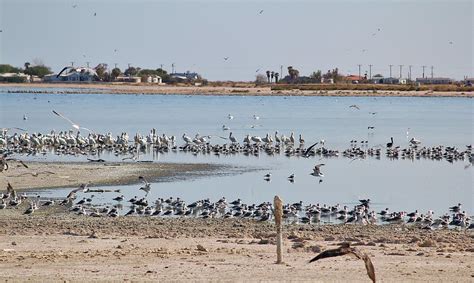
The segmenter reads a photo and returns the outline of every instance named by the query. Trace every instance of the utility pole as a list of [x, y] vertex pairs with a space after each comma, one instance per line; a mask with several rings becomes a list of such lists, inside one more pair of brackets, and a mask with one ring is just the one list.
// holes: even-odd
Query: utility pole
[[361, 64], [358, 64], [358, 73], [360, 79], [361, 76]]
[[392, 78], [392, 66], [394, 66], [390, 64], [389, 66], [390, 70], [390, 78]]
[[172, 74], [176, 73], [175, 72], [174, 69], [175, 65], [176, 64], [172, 63]]
[[89, 68], [89, 63], [91, 62], [86, 62], [87, 68]]
[[423, 69], [422, 78], [425, 78], [425, 67], [427, 66], [423, 65], [422, 68]]
[[433, 80], [434, 75], [433, 71], [434, 67], [435, 66], [431, 66], [431, 77]]
[[163, 64], [160, 64], [160, 67], [162, 71], [163, 69]]
[[74, 61], [71, 61], [71, 65], [73, 68], [74, 64]]
[[399, 65], [400, 69], [399, 77], [401, 80], [402, 76], [402, 69], [404, 65]]
[[412, 65], [409, 65], [409, 80], [411, 80], [412, 76]]
[[283, 71], [283, 65], [280, 65], [280, 76], [283, 77], [284, 77], [283, 74], [282, 69]]
[[371, 64], [369, 64], [369, 78], [372, 79], [371, 70], [371, 69], [373, 65]]

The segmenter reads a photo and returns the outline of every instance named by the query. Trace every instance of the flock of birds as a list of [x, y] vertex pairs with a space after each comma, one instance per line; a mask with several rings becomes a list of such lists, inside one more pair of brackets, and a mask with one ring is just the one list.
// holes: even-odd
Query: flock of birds
[[[51, 151], [58, 155], [78, 155], [99, 156], [104, 152], [112, 153], [116, 156], [122, 156], [122, 160], [133, 160], [138, 161], [140, 154], [146, 152], [151, 149], [160, 153], [181, 151], [196, 154], [230, 155], [239, 154], [258, 156], [263, 153], [271, 156], [279, 154], [284, 154], [289, 157], [295, 156], [307, 158], [316, 156], [325, 158], [343, 156], [351, 159], [351, 161], [364, 159], [370, 157], [380, 158], [383, 154], [390, 159], [418, 159], [445, 160], [449, 162], [469, 160], [467, 167], [472, 165], [473, 160], [472, 145], [468, 145], [463, 149], [452, 146], [422, 146], [420, 141], [415, 138], [410, 139], [407, 147], [396, 146], [393, 139], [385, 145], [380, 144], [369, 147], [369, 141], [365, 140], [359, 141], [351, 139], [349, 148], [343, 150], [331, 149], [325, 146], [326, 140], [320, 140], [307, 147], [301, 133], [297, 138], [293, 132], [288, 136], [275, 131], [274, 136], [268, 133], [264, 136], [251, 135], [247, 134], [241, 141], [230, 131], [227, 137], [215, 135], [201, 135], [197, 132], [193, 137], [184, 133], [181, 137], [184, 143], [180, 145], [176, 137], [157, 133], [156, 129], [151, 129], [148, 135], [136, 134], [131, 139], [128, 133], [124, 132], [114, 137], [111, 132], [103, 134], [93, 132], [76, 124], [55, 110], [53, 113], [68, 120], [76, 131], [71, 130], [57, 132], [53, 130], [49, 133], [29, 133], [20, 128], [11, 128], [25, 131], [21, 133], [9, 133], [10, 128], [3, 128], [0, 133], [0, 152], [5, 155], [20, 154], [32, 155], [45, 154]], [[225, 143], [211, 142], [215, 138], [225, 140]], [[81, 130], [89, 131], [87, 135], [82, 135]], [[106, 161], [101, 159], [89, 159], [93, 161]], [[313, 173], [319, 175], [319, 169]]]
[[[467, 145], [465, 149], [447, 146], [437, 146], [431, 147], [421, 146], [421, 142], [415, 138], [410, 139], [406, 148], [395, 145], [393, 138], [385, 145], [368, 146], [368, 141], [351, 140], [349, 148], [341, 151], [327, 148], [323, 139], [308, 146], [300, 133], [297, 139], [293, 132], [288, 136], [275, 132], [273, 136], [268, 133], [264, 137], [246, 135], [241, 142], [230, 131], [228, 137], [195, 134], [193, 138], [185, 133], [181, 136], [183, 144], [179, 145], [176, 137], [157, 133], [156, 129], [151, 129], [148, 135], [135, 134], [132, 140], [126, 131], [115, 137], [111, 133], [101, 134], [80, 126], [62, 114], [53, 110], [53, 114], [69, 122], [74, 130], [57, 132], [53, 131], [47, 134], [37, 133], [30, 134], [22, 129], [14, 128], [25, 132], [9, 134], [10, 129], [2, 129], [0, 135], [1, 171], [8, 170], [8, 160], [17, 160], [26, 168], [26, 163], [9, 156], [16, 154], [26, 155], [47, 154], [50, 150], [59, 155], [77, 155], [96, 156], [105, 151], [111, 152], [125, 160], [139, 161], [140, 153], [152, 149], [159, 152], [180, 151], [195, 154], [231, 155], [240, 153], [257, 156], [262, 153], [270, 155], [282, 154], [306, 158], [317, 156], [323, 158], [343, 156], [353, 161], [373, 157], [379, 159], [383, 153], [390, 159], [407, 158], [455, 161], [468, 160], [467, 168], [473, 164], [472, 145]], [[337, 223], [372, 224], [381, 222], [394, 223], [415, 223], [426, 229], [453, 226], [472, 229], [471, 218], [461, 208], [461, 204], [450, 208], [451, 215], [447, 214], [435, 219], [432, 210], [425, 214], [400, 212], [389, 212], [388, 208], [378, 213], [369, 209], [370, 200], [362, 200], [350, 210], [348, 206], [311, 204], [303, 205], [302, 201], [284, 206], [284, 218], [288, 221], [302, 223]], [[130, 209], [124, 216], [138, 215], [212, 218], [216, 217], [229, 218], [236, 217], [254, 219], [260, 221], [272, 221], [273, 205], [267, 202], [259, 204], [245, 204], [239, 199], [229, 203], [224, 197], [216, 202], [205, 199], [188, 204], [180, 198], [157, 199], [154, 203], [148, 203], [148, 195], [151, 190], [151, 184], [141, 175], [138, 179], [144, 184], [140, 188], [146, 195], [141, 198], [135, 197], [129, 200]], [[112, 199], [117, 204], [105, 206], [99, 206], [93, 203], [94, 194], [76, 201], [77, 193], [89, 193], [120, 192], [116, 190], [92, 190], [85, 184], [72, 191], [64, 200], [43, 200], [38, 196], [18, 195], [9, 183], [6, 192], [0, 195], [0, 209], [19, 206], [26, 201], [29, 205], [24, 214], [32, 214], [41, 207], [59, 205], [67, 206], [70, 211], [78, 214], [98, 217], [102, 216], [119, 217], [124, 207], [125, 197], [121, 194]], [[326, 164], [320, 163], [315, 165], [310, 175], [317, 177], [321, 183], [325, 175], [320, 169]], [[227, 141], [223, 143], [210, 143], [215, 137]], [[271, 171], [262, 177], [267, 181], [271, 181]], [[294, 182], [296, 176], [292, 174], [287, 178], [289, 182]], [[89, 161], [104, 162], [106, 160], [88, 158]], [[31, 174], [55, 174], [45, 171]], [[90, 132], [83, 136], [81, 130]], [[260, 120], [258, 116], [254, 115], [253, 120]], [[232, 121], [233, 116], [229, 114], [227, 118]], [[358, 105], [351, 105], [353, 109]]]
[[[158, 217], [184, 217], [209, 218], [233, 218], [252, 219], [258, 221], [273, 221], [273, 205], [269, 201], [258, 204], [246, 204], [240, 198], [230, 202], [224, 197], [214, 202], [207, 198], [188, 203], [179, 197], [157, 198], [152, 204], [147, 197], [151, 189], [151, 185], [142, 175], [138, 179], [143, 183], [139, 190], [146, 194], [142, 197], [135, 196], [127, 200], [120, 190], [93, 190], [86, 183], [73, 190], [64, 199], [43, 199], [38, 195], [29, 195], [25, 193], [18, 195], [9, 182], [6, 193], [0, 193], [0, 209], [19, 207], [24, 201], [29, 204], [23, 214], [30, 215], [42, 207], [63, 206], [69, 211], [78, 215], [94, 217], [143, 216]], [[436, 219], [432, 210], [424, 214], [416, 210], [410, 213], [402, 211], [392, 212], [387, 208], [377, 213], [370, 208], [371, 199], [362, 199], [350, 209], [348, 205], [305, 204], [301, 201], [283, 206], [283, 218], [289, 223], [340, 223], [366, 225], [382, 223], [412, 224], [424, 229], [430, 229], [456, 227], [463, 229], [474, 229], [474, 223], [462, 208], [462, 203], [449, 207], [449, 211]], [[89, 193], [105, 193], [108, 192], [119, 194], [113, 200], [114, 204], [104, 205], [98, 205], [93, 203], [94, 195]], [[78, 198], [78, 194], [83, 194], [82, 198]]]

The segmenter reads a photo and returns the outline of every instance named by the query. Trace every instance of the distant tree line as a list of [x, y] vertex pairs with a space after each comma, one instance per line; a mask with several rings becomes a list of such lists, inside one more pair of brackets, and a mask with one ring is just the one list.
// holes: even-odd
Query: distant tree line
[[[336, 83], [340, 82], [344, 80], [344, 76], [340, 74], [338, 68], [330, 70], [323, 74], [321, 70], [314, 71], [313, 73], [308, 76], [301, 76], [298, 70], [292, 66], [287, 66], [288, 75], [280, 79], [278, 73], [271, 71], [266, 72], [267, 83], [272, 83], [274, 77], [275, 79], [275, 83], [298, 84], [303, 84], [326, 83], [331, 82]], [[265, 76], [261, 75], [257, 75], [256, 82], [258, 84], [265, 84]]]
[[24, 65], [25, 69], [14, 67], [8, 64], [0, 64], [0, 73], [24, 73], [28, 75], [37, 76], [41, 78], [48, 74], [52, 73], [51, 68], [44, 65], [37, 65], [33, 66], [28, 62], [27, 61]]

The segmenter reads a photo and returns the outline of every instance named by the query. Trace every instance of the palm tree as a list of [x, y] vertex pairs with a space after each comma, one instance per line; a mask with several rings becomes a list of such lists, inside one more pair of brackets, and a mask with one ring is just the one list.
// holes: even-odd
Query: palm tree
[[288, 66], [288, 73], [292, 81], [293, 81], [299, 76], [299, 72], [298, 70], [293, 68], [292, 66]]
[[268, 69], [266, 72], [268, 83], [270, 83], [270, 72]]
[[25, 62], [24, 64], [25, 70], [27, 70], [31, 64], [29, 62]]
[[273, 71], [271, 71], [271, 78], [270, 82], [273, 82], [273, 80], [275, 72]]
[[278, 83], [279, 75], [279, 73], [277, 72], [274, 74], [275, 78], [275, 83]]

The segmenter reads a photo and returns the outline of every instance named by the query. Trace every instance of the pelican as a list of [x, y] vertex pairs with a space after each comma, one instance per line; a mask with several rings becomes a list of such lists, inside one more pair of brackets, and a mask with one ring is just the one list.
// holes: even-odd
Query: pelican
[[387, 148], [391, 148], [393, 145], [393, 137], [391, 137], [391, 142], [387, 143], [386, 146]]
[[260, 117], [254, 114], [253, 117], [254, 120], [259, 120], [260, 118]]
[[193, 141], [188, 135], [187, 137], [185, 132], [182, 137], [183, 139], [186, 143], [187, 144], [189, 144], [193, 142]]
[[230, 128], [228, 126], [224, 125], [223, 124], [222, 129], [223, 131], [230, 130]]
[[230, 114], [228, 114], [227, 118], [230, 120], [234, 119], [234, 117]]
[[280, 137], [278, 135], [278, 131], [276, 131], [275, 134], [275, 141], [276, 143], [280, 143], [281, 141]]
[[263, 142], [268, 144], [272, 143], [273, 140], [272, 139], [267, 132], [266, 137], [262, 138], [262, 140]]
[[251, 141], [250, 136], [251, 135], [247, 134], [243, 141], [244, 143], [249, 144], [250, 144]]
[[253, 136], [252, 135], [251, 140], [258, 144], [259, 143], [263, 142], [262, 141], [262, 138], [258, 136]]
[[143, 182], [144, 184], [144, 186], [140, 187], [139, 190], [142, 190], [146, 192], [146, 196], [147, 196], [151, 189], [151, 184], [147, 182], [147, 181], [143, 176], [139, 176], [139, 180]]
[[232, 135], [232, 132], [230, 132], [229, 135], [229, 140], [233, 143], [237, 143], [237, 142], [236, 138]]

